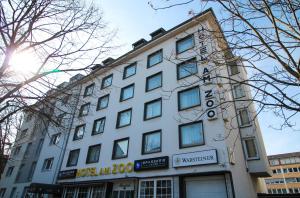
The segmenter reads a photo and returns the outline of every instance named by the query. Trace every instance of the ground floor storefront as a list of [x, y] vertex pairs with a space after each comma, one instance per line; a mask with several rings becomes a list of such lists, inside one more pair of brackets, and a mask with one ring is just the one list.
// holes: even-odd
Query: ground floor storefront
[[209, 197], [218, 198], [234, 198], [234, 193], [230, 173], [216, 173], [212, 174], [193, 174], [172, 176], [158, 177], [139, 178], [117, 179], [109, 181], [91, 181], [68, 183], [61, 183], [63, 190], [62, 197], [67, 198], [148, 198], [152, 197], [161, 198], [205, 198]]

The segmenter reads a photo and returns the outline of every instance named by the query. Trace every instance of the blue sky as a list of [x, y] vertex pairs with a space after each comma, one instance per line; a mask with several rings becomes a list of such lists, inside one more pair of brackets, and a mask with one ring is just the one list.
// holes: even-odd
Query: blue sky
[[[199, 0], [194, 1], [192, 4], [181, 6], [169, 9], [156, 11], [150, 8], [148, 1], [138, 0], [122, 0], [118, 1], [110, 0], [102, 0], [98, 3], [104, 13], [104, 18], [109, 24], [109, 26], [118, 30], [118, 35], [116, 43], [122, 46], [111, 55], [113, 57], [117, 57], [132, 49], [132, 43], [133, 43], [141, 38], [150, 39], [149, 33], [161, 27], [165, 28], [167, 30], [190, 18], [189, 11], [193, 10], [196, 13], [209, 8], [210, 5], [201, 4]], [[260, 124], [267, 152], [267, 154], [275, 154], [289, 152], [295, 152], [300, 151], [300, 131], [294, 131], [290, 129], [285, 129], [282, 131], [276, 130], [269, 126], [278, 127], [279, 119], [271, 112], [262, 112], [259, 117]], [[216, 5], [212, 5], [214, 10], [217, 17], [222, 13]], [[164, 2], [161, 0], [157, 0], [153, 2], [158, 3]], [[298, 116], [298, 120], [300, 120], [300, 116]], [[177, 3], [181, 1], [176, 0]]]

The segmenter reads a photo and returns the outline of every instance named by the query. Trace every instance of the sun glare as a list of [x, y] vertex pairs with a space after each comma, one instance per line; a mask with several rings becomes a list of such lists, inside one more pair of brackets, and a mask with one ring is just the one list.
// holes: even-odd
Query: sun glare
[[20, 53], [14, 53], [12, 57], [10, 63], [12, 70], [20, 74], [29, 74], [35, 72], [38, 68], [38, 61], [34, 54], [29, 52], [24, 52]]

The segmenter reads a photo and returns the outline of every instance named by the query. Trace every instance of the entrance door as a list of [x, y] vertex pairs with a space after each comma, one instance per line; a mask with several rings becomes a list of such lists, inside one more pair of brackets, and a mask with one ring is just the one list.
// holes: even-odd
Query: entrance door
[[130, 190], [121, 190], [117, 191], [113, 191], [113, 198], [134, 198], [134, 191]]
[[195, 177], [185, 178], [186, 190], [186, 198], [227, 198], [227, 193], [224, 176], [207, 176], [203, 177]]

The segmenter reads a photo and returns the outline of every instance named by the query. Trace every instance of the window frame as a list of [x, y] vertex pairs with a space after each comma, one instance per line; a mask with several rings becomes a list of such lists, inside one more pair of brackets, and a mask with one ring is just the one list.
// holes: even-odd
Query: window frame
[[[234, 100], [235, 99], [237, 99], [245, 97], [246, 95], [245, 91], [242, 85], [243, 84], [237, 83], [232, 85], [233, 91]], [[236, 87], [240, 87], [242, 91], [243, 92], [241, 96], [237, 97], [236, 91]]]
[[[135, 87], [135, 83], [131, 83], [133, 84], [130, 84], [122, 88], [121, 87], [119, 102], [122, 102], [128, 100], [132, 98], [134, 98]], [[133, 87], [133, 93], [131, 97], [124, 99], [123, 98], [125, 88], [126, 89], [131, 87]]]
[[[52, 157], [44, 159], [44, 162], [42, 167], [42, 171], [50, 171], [52, 169], [54, 160], [54, 157]], [[49, 160], [51, 163], [50, 168], [47, 168], [46, 170], [45, 164], [46, 166], [46, 162]]]
[[142, 182], [146, 182], [149, 181], [153, 182], [153, 197], [157, 197], [158, 195], [157, 190], [158, 184], [157, 186], [158, 181], [165, 181], [169, 180], [170, 182], [171, 194], [171, 198], [175, 197], [173, 196], [174, 192], [174, 183], [173, 178], [169, 177], [160, 177], [158, 178], [150, 178], [140, 179], [138, 183], [138, 197], [141, 197], [141, 188], [142, 190], [141, 186]]
[[22, 148], [22, 145], [18, 145], [14, 148], [13, 152], [13, 156], [17, 156], [20, 152]]
[[[100, 154], [102, 145], [101, 144], [98, 144], [94, 145], [90, 145], [88, 148], [86, 159], [86, 164], [98, 163], [100, 158]], [[99, 147], [99, 151], [100, 149], [97, 161], [89, 161], [89, 155], [90, 149], [95, 148], [95, 147]]]
[[[73, 141], [75, 141], [83, 139], [85, 132], [85, 130], [86, 124], [82, 124], [77, 126], [76, 125], [73, 137]], [[78, 129], [81, 127], [83, 127], [83, 134], [81, 138], [75, 138], [76, 134], [78, 131]]]
[[[237, 61], [228, 61], [227, 64], [229, 68], [229, 75], [232, 76], [240, 73], [239, 67], [237, 63]], [[233, 73], [232, 70], [233, 72], [232, 67], [236, 67], [237, 71], [238, 72]]]
[[[94, 90], [95, 83], [93, 83], [85, 87], [84, 93], [83, 97], [87, 97], [92, 95]], [[92, 90], [90, 94], [87, 94], [89, 89], [93, 89]]]
[[[113, 74], [114, 73], [110, 74], [103, 78], [101, 82], [101, 90], [106, 88], [112, 86], [113, 78]], [[104, 87], [104, 84], [105, 80], [110, 79], [108, 78], [112, 78], [111, 83], [110, 85]]]
[[[157, 98], [153, 100], [149, 101], [145, 103], [144, 104], [144, 115], [143, 117], [144, 121], [150, 120], [153, 119], [160, 117], [162, 117], [162, 97], [158, 98]], [[147, 113], [147, 105], [149, 105], [149, 104], [157, 102], [158, 101], [160, 101], [160, 114], [156, 116], [149, 118], [146, 117]]]
[[[181, 80], [187, 78], [196, 74], [198, 74], [199, 71], [198, 68], [197, 58], [196, 57], [192, 57], [194, 58], [191, 58], [176, 65], [177, 75], [177, 80]], [[189, 74], [191, 75], [185, 76], [180, 78], [180, 74], [179, 70], [180, 72], [179, 68], [184, 65], [193, 61], [194, 61], [195, 61], [196, 65], [196, 72], [193, 74]]]
[[[97, 104], [96, 111], [102, 110], [108, 108], [109, 102], [110, 94], [105, 94], [107, 95], [104, 95], [98, 98]], [[101, 108], [99, 107], [100, 101], [104, 98], [106, 98], [107, 96], [108, 100], [108, 101], [106, 106]]]
[[[126, 138], [122, 138], [120, 139], [114, 140], [113, 149], [112, 156], [112, 160], [127, 158], [128, 156], [130, 139], [129, 137], [124, 137]], [[128, 144], [127, 145], [127, 149], [126, 156], [120, 157], [116, 157], [115, 154], [116, 150], [116, 146], [117, 144], [115, 143], [120, 142], [125, 140], [127, 140]]]
[[[117, 129], [122, 128], [128, 126], [130, 126], [131, 125], [132, 117], [132, 108], [129, 108], [118, 112], [117, 117], [116, 127]], [[127, 111], [130, 111], [131, 112], [130, 115], [130, 120], [129, 124], [124, 125], [120, 126], [120, 115], [125, 112]]]
[[[66, 167], [70, 167], [77, 166], [79, 157], [80, 155], [80, 149], [72, 149], [74, 150], [70, 150], [69, 153], [66, 165]], [[77, 159], [76, 158], [76, 163], [74, 164], [70, 164], [70, 159], [71, 161], [70, 156], [71, 152], [78, 152]]]
[[[135, 63], [132, 63], [124, 67], [123, 74], [123, 80], [135, 75], [136, 74], [137, 66], [137, 62], [133, 62]], [[134, 74], [132, 74], [128, 76], [126, 76], [126, 72], [128, 68], [130, 68], [131, 67], [135, 67], [135, 71]]]
[[[240, 128], [243, 128], [252, 126], [252, 122], [249, 111], [247, 107], [245, 107], [237, 109], [238, 113], [238, 124]], [[242, 110], [246, 110], [249, 121], [249, 123], [247, 124], [242, 125], [244, 124], [242, 124], [241, 113]]]
[[[161, 71], [159, 72], [158, 72], [147, 77], [146, 78], [145, 88], [145, 92], [149, 92], [162, 87], [163, 85], [163, 72]], [[149, 79], [150, 79], [156, 76], [157, 76], [160, 75], [161, 77], [160, 86], [150, 89], [148, 88], [149, 82], [148, 83]]]
[[[78, 118], [79, 117], [87, 116], [89, 112], [90, 106], [90, 102], [83, 104], [80, 106]], [[88, 106], [88, 109], [86, 114], [83, 114], [83, 110], [85, 106]]]
[[[254, 137], [246, 137], [248, 138], [243, 138], [242, 141], [245, 153], [246, 158], [248, 161], [255, 160], [259, 160], [260, 158], [260, 156], [257, 143], [256, 140], [256, 138]], [[246, 145], [246, 141], [249, 140], [253, 140], [254, 145], [256, 152], [257, 156], [253, 157], [249, 157], [248, 154], [247, 146]]]
[[[198, 120], [200, 121], [195, 121], [191, 122], [178, 125], [179, 137], [179, 149], [189, 148], [194, 147], [201, 146], [205, 145], [205, 140], [204, 127], [203, 120]], [[202, 126], [202, 135], [203, 143], [191, 145], [185, 146], [182, 144], [182, 130], [181, 128], [185, 126], [196, 124], [198, 124], [199, 122]]]
[[15, 166], [9, 166], [6, 171], [5, 176], [6, 177], [10, 177], [12, 174], [14, 170]]
[[[176, 53], [177, 55], [187, 51], [195, 47], [195, 38], [193, 33], [191, 34], [190, 34], [184, 37], [179, 39], [179, 40], [176, 41]], [[193, 44], [191, 47], [184, 50], [180, 52], [178, 50], [178, 43], [182, 42], [183, 41], [188, 40], [191, 36]]]
[[[106, 120], [106, 119], [105, 115], [104, 117], [99, 118], [95, 120], [94, 119], [93, 125], [91, 136], [92, 134], [92, 136], [104, 133]], [[105, 120], [104, 121], [103, 131], [101, 132], [99, 132], [95, 133], [96, 122], [101, 120]]]
[[[162, 130], [160, 129], [158, 130], [156, 130], [148, 132], [142, 134], [142, 149], [141, 154], [144, 155], [156, 153], [162, 152]], [[159, 151], [145, 152], [145, 144], [146, 136], [149, 135], [154, 134], [156, 133], [160, 133], [160, 147]]]
[[[57, 145], [59, 143], [61, 135], [61, 133], [56, 133], [52, 135], [50, 141], [49, 145]], [[53, 142], [53, 140], [56, 136], [56, 140], [58, 136], [59, 138], [59, 139], [57, 143], [57, 144]]]
[[[181, 111], [193, 108], [199, 106], [201, 106], [201, 95], [200, 86], [198, 85], [182, 90], [178, 91], [177, 93], [177, 97], [178, 111]], [[198, 88], [199, 94], [199, 104], [198, 104], [191, 106], [183, 108], [181, 108], [181, 104], [180, 106], [181, 102], [180, 95], [181, 93], [189, 91], [193, 89], [195, 89]]]
[[[147, 69], [159, 64], [159, 63], [163, 62], [163, 49], [162, 48], [152, 53], [147, 56]], [[150, 64], [150, 58], [155, 56], [156, 54], [160, 54], [161, 52], [162, 59], [161, 57], [161, 61], [152, 65], [148, 65]]]

